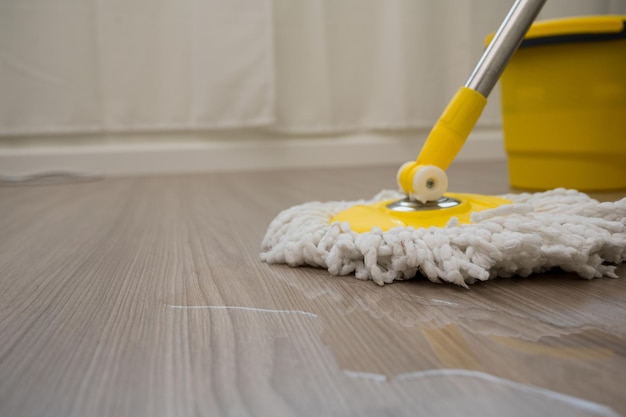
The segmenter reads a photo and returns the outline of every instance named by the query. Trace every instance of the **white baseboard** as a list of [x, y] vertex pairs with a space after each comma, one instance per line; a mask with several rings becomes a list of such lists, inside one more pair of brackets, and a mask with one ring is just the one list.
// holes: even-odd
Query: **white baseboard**
[[[415, 158], [426, 136], [425, 132], [379, 133], [359, 133], [341, 136], [303, 137], [284, 136], [259, 132], [240, 132], [167, 134], [114, 137], [103, 137], [41, 138], [26, 140], [22, 138], [0, 140], [0, 175], [10, 176], [55, 171], [93, 173], [111, 176], [204, 172], [352, 166], [365, 165], [399, 164]], [[481, 129], [473, 132], [456, 160], [492, 160], [505, 158], [500, 129]]]

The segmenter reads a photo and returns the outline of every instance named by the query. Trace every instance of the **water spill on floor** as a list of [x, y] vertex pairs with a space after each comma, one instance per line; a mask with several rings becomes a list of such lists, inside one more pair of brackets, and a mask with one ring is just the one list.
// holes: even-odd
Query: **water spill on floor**
[[508, 381], [521, 381], [554, 392], [565, 392], [575, 397], [588, 395], [590, 384], [609, 386], [602, 392], [592, 393], [600, 403], [609, 403], [622, 396], [618, 387], [626, 385], [626, 304], [622, 296], [626, 291], [626, 281], [618, 279], [583, 280], [565, 273], [554, 272], [525, 279], [504, 279], [473, 286], [468, 290], [448, 285], [439, 285], [417, 280], [398, 283], [380, 288], [371, 283], [357, 281], [352, 277], [329, 277], [320, 275], [319, 279], [293, 279], [283, 275], [283, 281], [316, 305], [325, 305], [326, 313], [317, 311], [323, 324], [322, 340], [332, 353], [340, 368], [349, 370], [348, 376], [368, 381], [393, 383], [398, 375], [441, 369], [457, 369], [493, 375]]
[[[212, 362], [219, 375], [235, 374], [219, 382], [226, 391], [245, 392], [254, 385], [258, 395], [248, 397], [249, 405], [262, 409], [267, 401], [284, 403], [288, 415], [371, 416], [389, 415], [398, 416], [501, 416], [552, 415], [618, 417], [617, 413], [606, 405], [619, 395], [626, 381], [616, 381], [617, 388], [599, 397], [590, 396], [584, 387], [593, 382], [593, 369], [608, 378], [612, 369], [623, 369], [624, 352], [610, 353], [608, 348], [582, 350], [559, 345], [567, 336], [533, 342], [509, 337], [474, 335], [457, 326], [388, 328], [386, 346], [365, 335], [377, 333], [378, 329], [366, 331], [367, 313], [354, 311], [361, 319], [350, 321], [358, 327], [342, 341], [336, 339], [338, 329], [322, 318], [281, 310], [254, 308], [168, 308], [166, 313], [172, 318], [185, 318], [193, 332], [188, 334], [207, 345], [195, 345], [196, 350], [188, 359], [196, 380], [201, 381], [208, 375], [197, 364], [205, 363], [206, 355], [221, 351], [219, 361]], [[549, 379], [554, 369], [574, 360], [583, 366]], [[564, 377], [581, 381], [581, 389], [569, 385], [566, 393], [557, 382]], [[578, 335], [578, 342], [615, 338], [596, 333]], [[409, 342], [416, 352], [409, 362], [402, 363], [407, 349], [394, 351], [393, 346], [407, 348]], [[406, 340], [394, 339], [397, 329], [405, 330]], [[498, 357], [506, 363], [504, 367], [493, 359]], [[378, 349], [368, 358], [368, 348]], [[327, 339], [331, 332], [336, 334], [334, 340]], [[173, 326], [169, 329], [176, 334], [179, 327]], [[617, 341], [606, 340], [608, 347]], [[206, 328], [204, 335], [195, 333]]]
[[188, 334], [207, 343], [196, 350], [200, 356], [191, 358], [192, 365], [208, 352], [221, 352], [211, 365], [237, 374], [228, 390], [240, 390], [237, 381], [248, 381], [256, 387], [265, 385], [269, 391], [257, 398], [280, 398], [299, 415], [476, 415], [568, 415], [617, 416], [607, 405], [625, 413], [622, 387], [626, 385], [626, 330], [624, 302], [620, 297], [626, 289], [625, 280], [605, 280], [585, 281], [567, 276], [552, 275], [543, 278], [498, 280], [467, 289], [421, 281], [398, 283], [381, 288], [370, 282], [357, 281], [352, 277], [330, 277], [324, 272], [299, 269], [289, 273], [272, 275], [281, 285], [273, 283], [271, 297], [251, 299], [243, 306], [196, 304], [199, 308], [182, 308], [183, 304], [173, 303], [167, 310], [174, 329], [182, 323], [195, 330]]

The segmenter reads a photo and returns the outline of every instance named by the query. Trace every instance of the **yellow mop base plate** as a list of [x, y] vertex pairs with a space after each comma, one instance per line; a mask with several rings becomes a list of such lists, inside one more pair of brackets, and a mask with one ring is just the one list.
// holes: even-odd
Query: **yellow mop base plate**
[[[443, 199], [449, 201], [458, 201], [447, 207], [445, 202], [439, 205], [434, 202], [432, 208], [427, 205], [417, 210], [404, 210], [395, 204], [398, 200], [386, 200], [364, 205], [356, 205], [337, 214], [331, 219], [331, 223], [338, 222], [349, 222], [351, 230], [360, 233], [369, 232], [375, 227], [385, 231], [398, 227], [407, 227], [411, 226], [415, 228], [432, 227], [445, 227], [451, 218], [456, 217], [460, 223], [467, 224], [471, 223], [470, 217], [472, 213], [495, 208], [512, 202], [501, 197], [470, 194], [446, 193]], [[397, 207], [390, 209], [390, 204]]]

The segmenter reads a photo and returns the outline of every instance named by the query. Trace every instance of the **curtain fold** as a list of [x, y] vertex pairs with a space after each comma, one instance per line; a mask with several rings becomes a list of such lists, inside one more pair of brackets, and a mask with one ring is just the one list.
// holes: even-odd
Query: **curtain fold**
[[[256, 127], [287, 133], [331, 133], [378, 129], [430, 128], [458, 87], [463, 84], [482, 51], [485, 35], [495, 30], [514, 1], [476, 0], [33, 0], [0, 0], [0, 135], [76, 132], [112, 132], [239, 128]], [[626, 13], [625, 0], [553, 0], [548, 2], [541, 18], [587, 14]], [[500, 122], [497, 88], [479, 124], [497, 126]]]

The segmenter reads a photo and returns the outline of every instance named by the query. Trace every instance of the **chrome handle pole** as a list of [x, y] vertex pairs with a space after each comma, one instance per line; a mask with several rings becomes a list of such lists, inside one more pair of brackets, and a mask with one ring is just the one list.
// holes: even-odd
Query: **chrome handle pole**
[[493, 39], [484, 52], [465, 85], [487, 97], [492, 90], [511, 57], [520, 45], [526, 33], [539, 13], [546, 0], [516, 0], [497, 31]]

